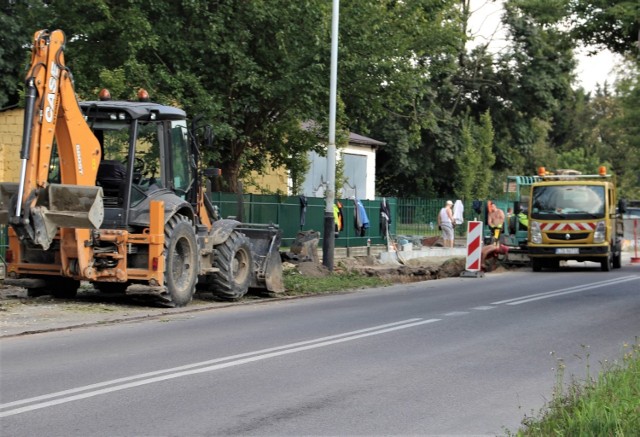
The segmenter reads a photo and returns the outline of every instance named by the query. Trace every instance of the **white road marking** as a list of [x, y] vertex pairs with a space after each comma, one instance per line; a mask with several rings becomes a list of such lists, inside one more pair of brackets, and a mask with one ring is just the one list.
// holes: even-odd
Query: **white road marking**
[[508, 305], [516, 305], [553, 297], [580, 292], [595, 288], [606, 287], [620, 283], [636, 280], [640, 279], [640, 276], [636, 275], [632, 275], [593, 283], [580, 285], [557, 290], [518, 297], [491, 303], [493, 305], [507, 304]]
[[[442, 319], [422, 319], [416, 318], [402, 321], [301, 342], [211, 360], [127, 377], [30, 398], [7, 403], [0, 404], [0, 410], [26, 404], [32, 404], [0, 412], [0, 418], [87, 398], [131, 388], [191, 375], [213, 371], [267, 359], [355, 340], [436, 322]], [[43, 402], [39, 402], [47, 399], [53, 399]]]
[[[0, 418], [100, 395], [186, 376], [213, 371], [290, 354], [323, 347], [363, 338], [436, 322], [442, 319], [428, 319], [414, 318], [406, 320], [301, 342], [240, 354], [132, 376], [112, 380], [16, 401], [0, 404]], [[639, 274], [545, 292], [494, 302], [490, 305], [474, 307], [473, 310], [489, 310], [500, 304], [517, 305], [534, 301], [588, 290], [640, 279]], [[447, 316], [457, 316], [470, 314], [466, 311], [454, 311], [443, 315]], [[31, 403], [27, 406], [6, 410], [6, 409]]]

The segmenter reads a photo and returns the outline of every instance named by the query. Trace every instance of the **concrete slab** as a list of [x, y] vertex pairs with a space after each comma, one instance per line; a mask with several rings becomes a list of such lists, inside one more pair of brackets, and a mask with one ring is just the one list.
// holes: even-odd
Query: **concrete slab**
[[466, 257], [466, 248], [462, 247], [446, 248], [441, 247], [429, 248], [423, 248], [409, 251], [401, 251], [396, 254], [395, 252], [380, 252], [378, 256], [381, 263], [397, 261], [398, 256], [405, 260], [420, 258], [433, 257]]

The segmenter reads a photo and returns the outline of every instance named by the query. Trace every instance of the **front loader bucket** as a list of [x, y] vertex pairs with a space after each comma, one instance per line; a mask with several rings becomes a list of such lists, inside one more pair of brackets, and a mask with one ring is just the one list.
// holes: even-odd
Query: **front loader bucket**
[[281, 293], [285, 291], [283, 279], [283, 268], [279, 251], [270, 252], [267, 262], [265, 273], [265, 279], [266, 289], [275, 293]]
[[235, 229], [245, 234], [250, 240], [252, 247], [254, 262], [257, 264], [255, 273], [254, 282], [251, 286], [253, 288], [266, 288], [269, 292], [278, 293], [284, 292], [283, 273], [282, 263], [279, 252], [282, 232], [279, 228], [273, 225], [242, 224]]
[[13, 196], [18, 190], [18, 183], [4, 182], [0, 184], [0, 224], [7, 225], [9, 224], [9, 219], [16, 211], [11, 211], [12, 207], [11, 200]]

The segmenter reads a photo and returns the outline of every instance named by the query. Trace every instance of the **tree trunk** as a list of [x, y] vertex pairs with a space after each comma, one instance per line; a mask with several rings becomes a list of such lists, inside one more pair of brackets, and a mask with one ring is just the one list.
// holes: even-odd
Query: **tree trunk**
[[238, 160], [223, 162], [222, 169], [222, 176], [226, 183], [226, 187], [223, 188], [223, 190], [228, 192], [235, 193], [239, 193], [239, 173], [240, 169]]

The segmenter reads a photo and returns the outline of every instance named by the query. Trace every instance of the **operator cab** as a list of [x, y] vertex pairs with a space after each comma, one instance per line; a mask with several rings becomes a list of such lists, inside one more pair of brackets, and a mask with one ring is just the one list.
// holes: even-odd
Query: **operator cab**
[[195, 166], [192, 160], [186, 122], [186, 114], [180, 109], [147, 102], [111, 101], [91, 101], [79, 103], [88, 124], [100, 142], [102, 154], [102, 159], [99, 165], [96, 184], [103, 188], [105, 212], [103, 228], [119, 228], [138, 223], [142, 226], [146, 224], [148, 213], [149, 202], [168, 190], [186, 201], [195, 180]]
[[[105, 214], [101, 228], [123, 229], [132, 226], [148, 227], [150, 202], [155, 199], [173, 202], [166, 208], [181, 202], [196, 204], [196, 169], [194, 145], [190, 141], [185, 112], [177, 108], [144, 101], [121, 101], [99, 100], [79, 103], [86, 121], [100, 144], [102, 157], [97, 169], [96, 184], [103, 189]], [[49, 183], [61, 183], [59, 158], [55, 143], [50, 164]]]

